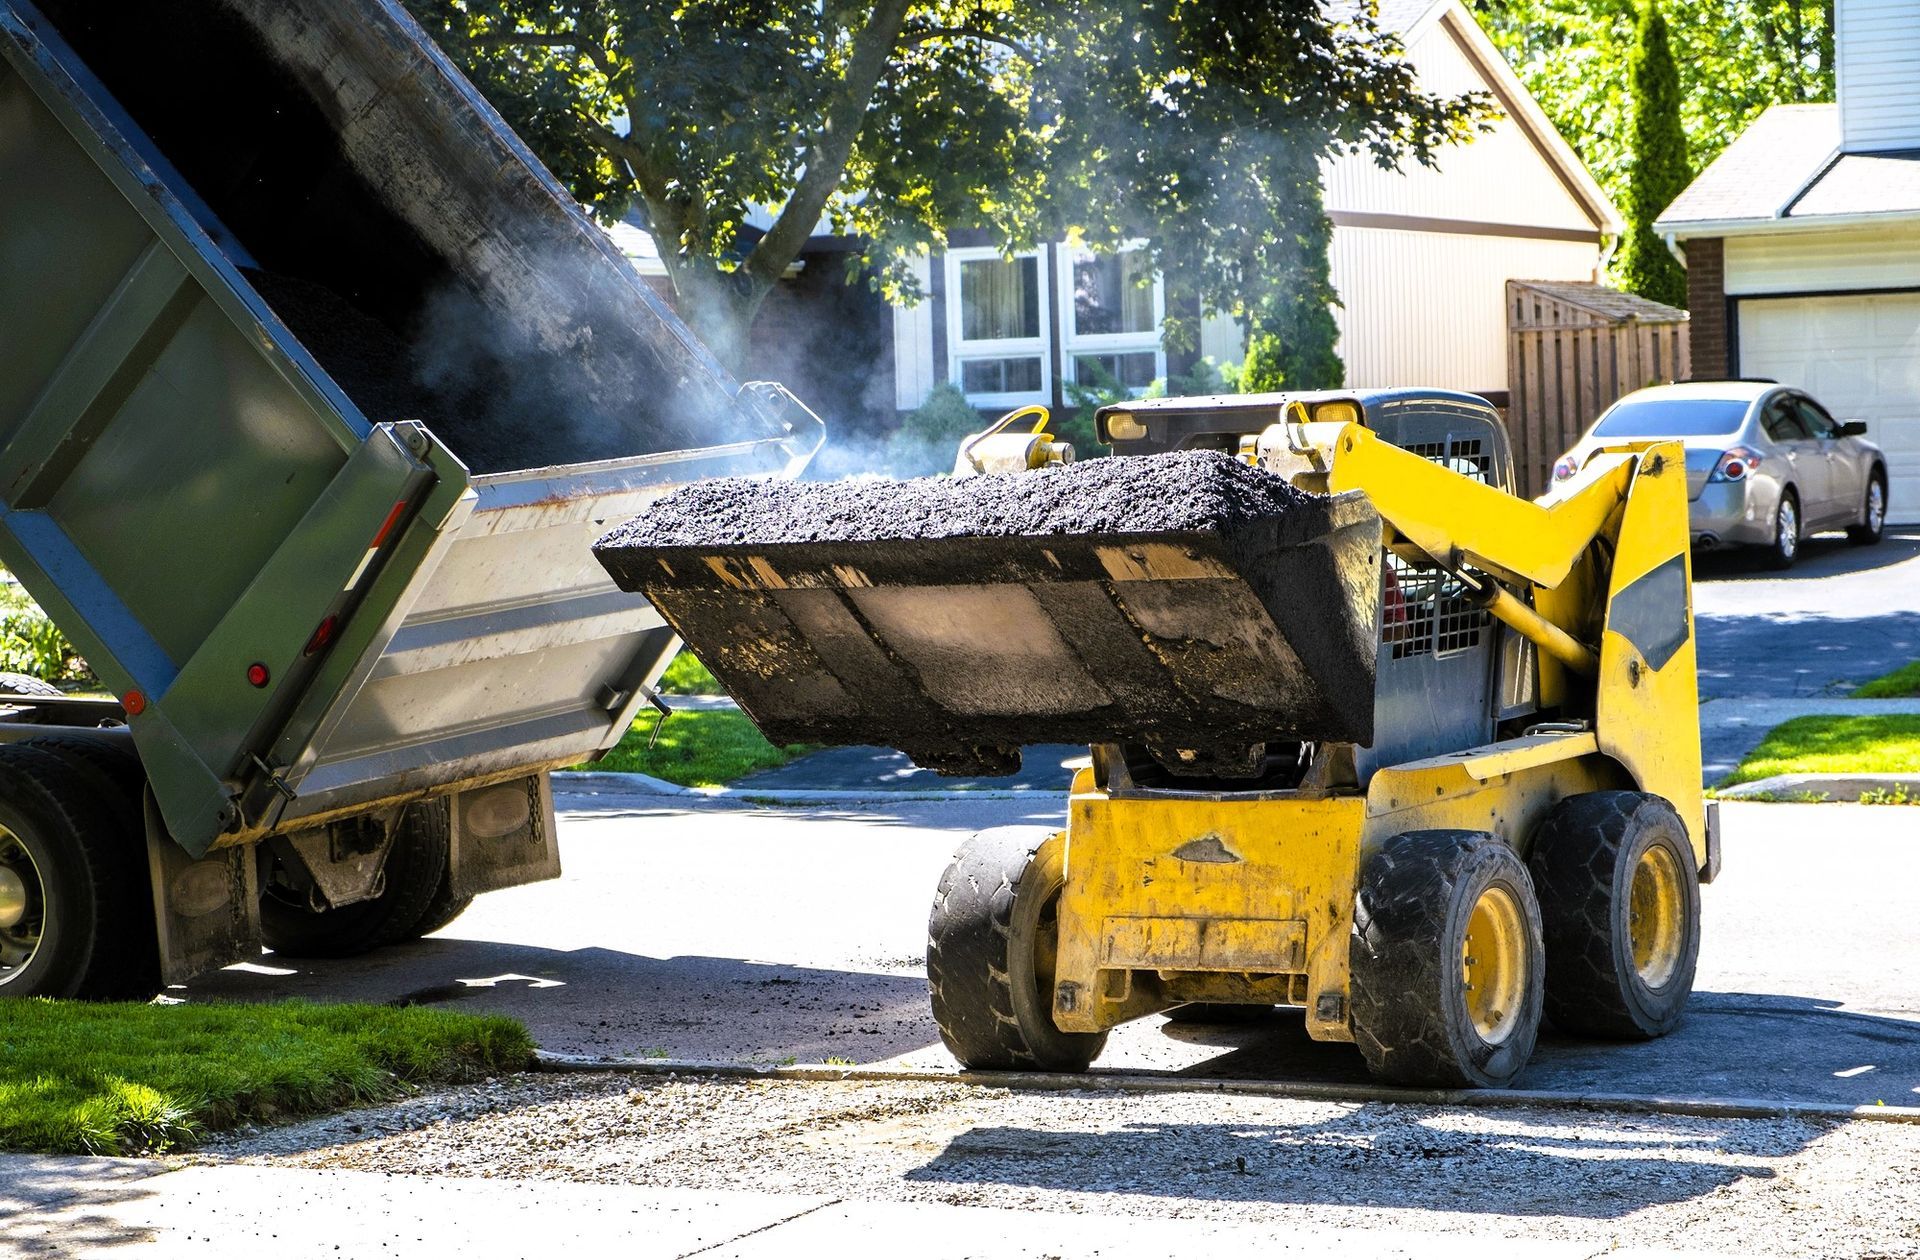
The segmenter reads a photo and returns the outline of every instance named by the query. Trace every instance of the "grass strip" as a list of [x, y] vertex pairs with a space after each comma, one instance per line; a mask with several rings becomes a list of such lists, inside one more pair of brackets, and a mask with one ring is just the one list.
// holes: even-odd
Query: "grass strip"
[[1868, 699], [1887, 699], [1920, 697], [1920, 661], [1916, 661], [1862, 685], [1851, 693], [1853, 698]]
[[1783, 774], [1810, 773], [1920, 773], [1920, 715], [1812, 715], [1794, 718], [1773, 728], [1720, 786], [1728, 786]]
[[601, 761], [581, 769], [643, 773], [684, 786], [719, 786], [755, 771], [778, 767], [813, 749], [811, 745], [774, 746], [764, 739], [750, 719], [735, 710], [692, 710], [673, 713], [661, 726], [657, 742], [650, 746], [659, 717], [645, 710], [622, 739]]
[[205, 1133], [245, 1122], [275, 1121], [390, 1098], [419, 1085], [472, 1079], [531, 1066], [534, 1046], [525, 1028], [510, 1018], [368, 1005], [232, 1005], [96, 1003], [19, 999], [0, 1001], [0, 1148], [44, 1153], [117, 1155], [160, 1152], [193, 1143]]
[[689, 651], [682, 649], [662, 674], [659, 689], [663, 694], [694, 695], [725, 695], [725, 690], [707, 668]]

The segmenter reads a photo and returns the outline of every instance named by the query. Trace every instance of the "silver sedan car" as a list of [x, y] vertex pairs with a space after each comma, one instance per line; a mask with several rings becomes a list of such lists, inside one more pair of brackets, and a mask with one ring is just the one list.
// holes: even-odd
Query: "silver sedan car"
[[1572, 479], [1598, 449], [1618, 441], [1670, 437], [1686, 447], [1691, 529], [1696, 550], [1724, 546], [1764, 547], [1774, 568], [1791, 566], [1805, 536], [1844, 528], [1851, 540], [1864, 546], [1879, 542], [1884, 527], [1888, 484], [1885, 458], [1879, 447], [1865, 439], [1866, 424], [1856, 420], [1838, 422], [1805, 392], [1769, 382], [1721, 381], [1654, 386], [1626, 395], [1608, 408], [1552, 470], [1555, 484]]

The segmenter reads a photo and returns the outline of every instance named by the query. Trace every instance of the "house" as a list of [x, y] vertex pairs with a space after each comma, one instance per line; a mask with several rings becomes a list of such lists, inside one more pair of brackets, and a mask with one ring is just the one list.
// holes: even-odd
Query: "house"
[[[1398, 33], [1424, 88], [1441, 93], [1487, 92], [1503, 112], [1491, 131], [1443, 153], [1437, 169], [1382, 170], [1363, 154], [1325, 163], [1325, 203], [1332, 223], [1331, 276], [1344, 305], [1336, 312], [1347, 382], [1357, 388], [1411, 383], [1466, 389], [1503, 401], [1508, 382], [1508, 279], [1593, 282], [1623, 228], [1621, 216], [1459, 0], [1381, 0], [1380, 25]], [[1166, 302], [1162, 284], [1139, 285], [1144, 253], [1097, 256], [1060, 242], [1007, 259], [984, 240], [955, 239], [948, 250], [923, 261], [920, 278], [929, 300], [893, 312], [894, 383], [899, 411], [918, 407], [937, 381], [952, 381], [983, 411], [1040, 402], [1060, 406], [1068, 387], [1094, 364], [1132, 390], [1192, 364], [1170, 359], [1161, 339]], [[1211, 316], [1202, 325], [1199, 353], [1224, 363], [1244, 355], [1241, 331], [1232, 319]]]
[[1889, 515], [1893, 520], [1920, 521], [1920, 0], [1836, 0], [1837, 104], [1774, 106], [1764, 113], [1661, 214], [1655, 226], [1687, 264], [1694, 374], [1704, 377], [1760, 376], [1804, 387], [1841, 417], [1863, 419], [1889, 459]]

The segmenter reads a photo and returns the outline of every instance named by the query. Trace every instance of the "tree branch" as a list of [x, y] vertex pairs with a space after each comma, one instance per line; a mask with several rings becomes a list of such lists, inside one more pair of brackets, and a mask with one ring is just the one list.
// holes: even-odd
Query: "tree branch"
[[604, 75], [611, 79], [614, 73], [609, 55], [602, 45], [575, 32], [551, 34], [537, 32], [513, 31], [470, 34], [466, 37], [468, 43], [477, 47], [539, 47], [576, 50], [584, 56]]
[[972, 39], [1001, 46], [1030, 62], [1036, 59], [1029, 47], [1011, 38], [975, 28], [961, 26], [932, 28], [914, 32], [900, 41], [901, 48], [915, 47], [939, 39]]
[[750, 253], [742, 269], [756, 286], [769, 289], [802, 249], [833, 192], [839, 187], [875, 88], [898, 43], [911, 0], [880, 0], [868, 25], [857, 36], [840, 89], [806, 155], [805, 171], [775, 222]]

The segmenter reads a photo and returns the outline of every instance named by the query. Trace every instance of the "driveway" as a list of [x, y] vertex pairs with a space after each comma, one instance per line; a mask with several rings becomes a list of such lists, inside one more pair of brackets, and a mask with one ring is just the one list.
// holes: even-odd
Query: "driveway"
[[1869, 548], [1852, 547], [1842, 539], [1809, 539], [1795, 568], [1782, 574], [1762, 568], [1754, 559], [1739, 553], [1709, 554], [1696, 559], [1694, 592], [1702, 699], [1844, 696], [1854, 687], [1920, 657], [1920, 526], [1891, 527], [1880, 545]]
[[[733, 802], [612, 802], [566, 812], [561, 832], [567, 874], [559, 881], [490, 895], [436, 939], [354, 960], [309, 963], [274, 959], [197, 981], [180, 996], [256, 1000], [296, 997], [438, 1004], [508, 1013], [525, 1021], [545, 1048], [576, 1053], [771, 1062], [840, 1060], [951, 1068], [928, 1013], [924, 975], [925, 916], [937, 878], [953, 849], [975, 828], [1020, 822], [1058, 824], [1060, 802], [955, 799], [849, 811], [760, 809]], [[1695, 1005], [1679, 1033], [1656, 1043], [1610, 1046], [1547, 1035], [1521, 1085], [1543, 1090], [1915, 1105], [1920, 1091], [1920, 945], [1904, 898], [1875, 892], [1920, 884], [1920, 850], [1911, 843], [1909, 811], [1861, 806], [1725, 804], [1726, 873], [1704, 893], [1704, 940]], [[1298, 1016], [1279, 1014], [1260, 1028], [1223, 1028], [1144, 1021], [1115, 1032], [1102, 1066], [1217, 1076], [1363, 1081], [1365, 1072], [1354, 1049], [1306, 1040]]]

